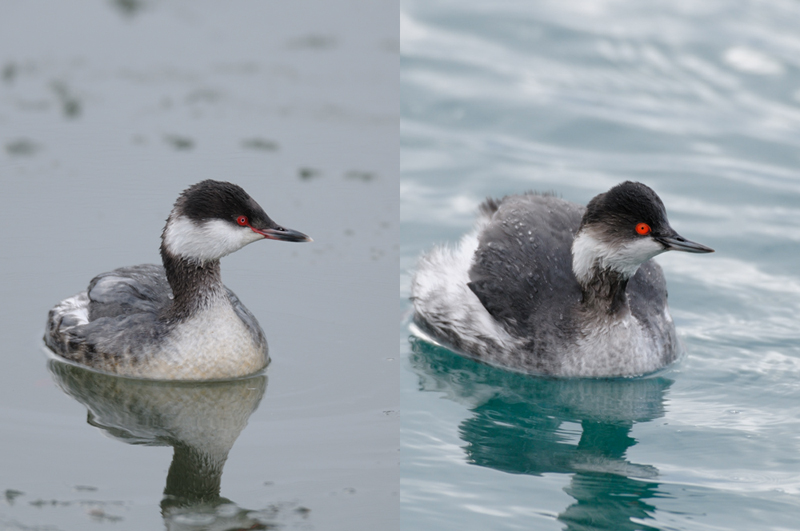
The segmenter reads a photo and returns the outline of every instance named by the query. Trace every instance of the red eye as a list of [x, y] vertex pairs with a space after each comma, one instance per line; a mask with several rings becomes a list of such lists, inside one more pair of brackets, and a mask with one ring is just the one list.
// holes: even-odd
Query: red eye
[[651, 228], [648, 224], [644, 223], [640, 223], [636, 225], [636, 232], [640, 235], [646, 235], [650, 233], [651, 232]]
[[246, 226], [248, 223], [248, 219], [247, 217], [242, 215], [237, 218], [237, 223], [242, 226]]

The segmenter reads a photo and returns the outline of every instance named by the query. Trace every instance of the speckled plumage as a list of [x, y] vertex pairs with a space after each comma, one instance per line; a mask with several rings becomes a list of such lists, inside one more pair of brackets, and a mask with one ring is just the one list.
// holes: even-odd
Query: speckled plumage
[[[551, 196], [532, 193], [487, 200], [481, 207], [475, 230], [463, 238], [457, 248], [439, 247], [422, 257], [411, 284], [416, 323], [426, 332], [464, 354], [492, 364], [534, 374], [593, 377], [638, 375], [652, 372], [673, 362], [682, 352], [668, 308], [666, 284], [660, 266], [648, 258], [667, 249], [663, 245], [633, 238], [614, 240], [616, 230], [630, 219], [649, 222], [656, 228], [670, 229], [660, 199], [648, 188], [636, 183], [623, 183], [635, 188], [631, 194], [650, 194], [657, 199], [639, 211], [628, 212], [626, 204], [614, 211], [618, 218], [607, 231], [602, 213]], [[581, 282], [574, 271], [573, 242], [579, 231], [597, 239], [593, 257], [581, 265], [588, 271]], [[628, 265], [639, 258], [634, 267]]]

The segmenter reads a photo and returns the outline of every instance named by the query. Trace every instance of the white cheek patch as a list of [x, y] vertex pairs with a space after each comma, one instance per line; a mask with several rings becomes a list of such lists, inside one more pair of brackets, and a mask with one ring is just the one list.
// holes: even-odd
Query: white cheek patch
[[186, 217], [177, 217], [168, 222], [164, 235], [164, 244], [171, 253], [187, 259], [201, 261], [216, 260], [238, 250], [248, 244], [265, 237], [255, 232], [248, 227], [239, 227], [218, 219], [213, 219], [196, 224]]
[[583, 230], [576, 237], [572, 245], [573, 265], [573, 270], [579, 282], [586, 283], [591, 279], [593, 267], [617, 271], [627, 278], [631, 277], [642, 263], [665, 251], [664, 246], [648, 237], [640, 238], [623, 245], [612, 245], [601, 240], [592, 235], [590, 230]]
[[666, 251], [663, 245], [648, 237], [642, 237], [620, 248], [613, 254], [607, 258], [607, 265], [611, 268], [629, 276], [633, 275], [641, 264], [657, 255]]
[[576, 236], [573, 242], [572, 248], [573, 264], [573, 272], [581, 284], [588, 282], [591, 276], [593, 267], [599, 255], [603, 253], [605, 249], [605, 245], [585, 231], [581, 231]]

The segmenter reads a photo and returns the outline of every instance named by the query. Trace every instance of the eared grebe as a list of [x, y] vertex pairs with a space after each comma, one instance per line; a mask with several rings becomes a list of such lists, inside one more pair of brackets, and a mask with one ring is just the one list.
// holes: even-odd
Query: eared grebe
[[703, 254], [714, 250], [683, 238], [669, 225], [664, 205], [654, 191], [641, 183], [625, 182], [592, 199], [586, 208], [546, 194], [527, 193], [483, 202], [475, 231], [463, 237], [457, 249], [437, 248], [422, 258], [411, 284], [416, 323], [428, 333], [462, 353], [488, 363], [528, 373], [560, 376], [597, 377], [642, 375], [660, 369], [675, 360], [682, 352], [667, 305], [667, 289], [661, 269], [651, 258], [670, 249]]
[[312, 241], [307, 235], [278, 226], [241, 187], [230, 183], [207, 180], [187, 188], [176, 201], [162, 234], [161, 253], [163, 265], [142, 265], [117, 269], [97, 276], [90, 283], [87, 290], [60, 303], [49, 312], [45, 340], [48, 347], [61, 357], [103, 372], [142, 378], [182, 380], [225, 379], [251, 374], [264, 368], [269, 360], [265, 336], [256, 319], [221, 281], [219, 259], [261, 238], [297, 242]]

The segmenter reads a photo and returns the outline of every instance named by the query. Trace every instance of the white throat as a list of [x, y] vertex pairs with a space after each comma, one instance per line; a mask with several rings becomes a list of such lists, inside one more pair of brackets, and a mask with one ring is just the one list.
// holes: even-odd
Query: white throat
[[595, 270], [611, 270], [619, 273], [627, 279], [633, 276], [641, 264], [665, 250], [663, 246], [649, 237], [644, 237], [620, 244], [607, 242], [597, 236], [591, 228], [584, 227], [577, 234], [572, 244], [573, 272], [581, 285], [587, 285], [591, 281]]
[[168, 221], [163, 236], [164, 245], [169, 252], [185, 259], [200, 262], [216, 260], [238, 250], [248, 244], [265, 237], [255, 232], [248, 227], [238, 227], [219, 219], [213, 219], [197, 223], [184, 216], [172, 217]]

